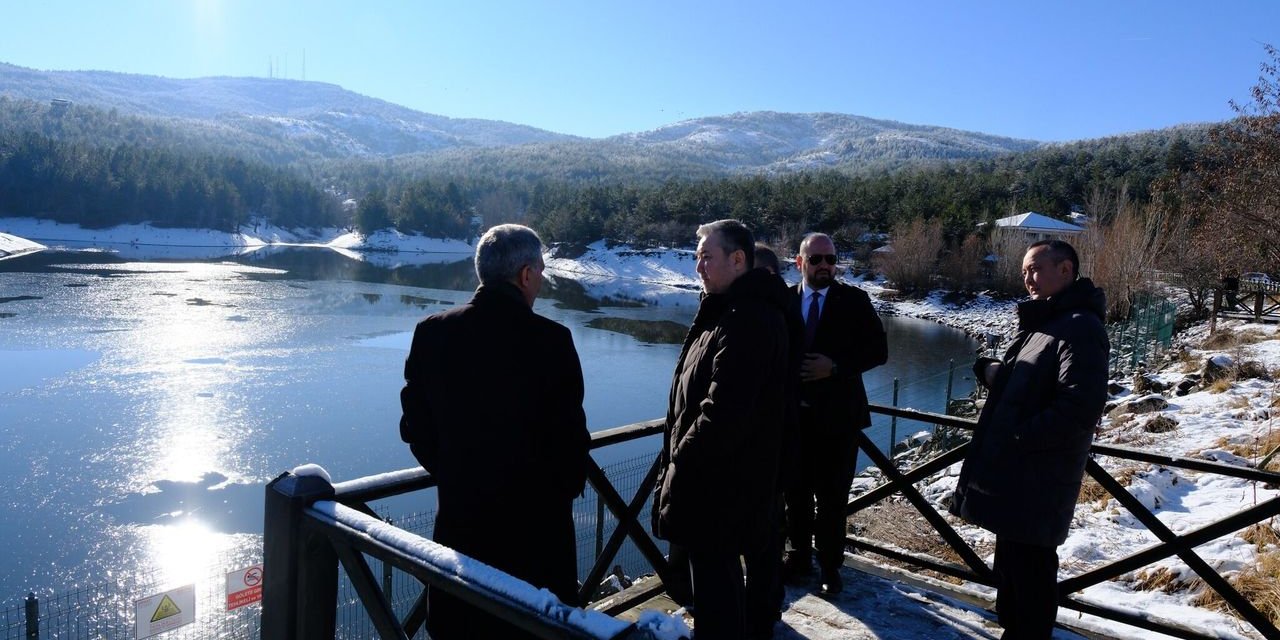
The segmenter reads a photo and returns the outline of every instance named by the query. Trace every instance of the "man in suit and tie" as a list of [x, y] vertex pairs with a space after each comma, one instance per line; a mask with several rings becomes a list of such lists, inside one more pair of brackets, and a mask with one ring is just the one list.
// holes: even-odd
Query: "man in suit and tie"
[[849, 487], [855, 472], [857, 431], [871, 425], [862, 373], [887, 362], [887, 342], [885, 330], [866, 293], [856, 287], [835, 281], [837, 256], [834, 243], [826, 234], [812, 233], [803, 239], [795, 262], [803, 278], [793, 289], [805, 324], [805, 351], [800, 367], [800, 415], [798, 437], [800, 441], [798, 467], [783, 475], [792, 479], [786, 493], [787, 528], [790, 547], [784, 559], [783, 574], [792, 581], [811, 575], [815, 548], [820, 575], [820, 591], [829, 595], [841, 592], [843, 586], [838, 572], [843, 561]]

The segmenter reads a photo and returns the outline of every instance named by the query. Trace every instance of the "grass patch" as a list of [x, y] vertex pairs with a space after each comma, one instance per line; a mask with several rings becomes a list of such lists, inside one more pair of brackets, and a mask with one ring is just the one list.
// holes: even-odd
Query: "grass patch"
[[1176, 572], [1167, 567], [1159, 567], [1154, 569], [1139, 571], [1130, 586], [1136, 591], [1158, 591], [1169, 594], [1185, 591], [1203, 583], [1197, 578], [1188, 579], [1183, 577], [1180, 572]]
[[[1280, 551], [1274, 549], [1259, 555], [1255, 565], [1244, 569], [1228, 579], [1229, 583], [1274, 624], [1280, 624]], [[1219, 594], [1197, 579], [1200, 591], [1192, 600], [1193, 605], [1224, 612], [1239, 617], [1238, 613], [1229, 607]]]
[[[1103, 508], [1112, 496], [1106, 489], [1091, 476], [1086, 474], [1082, 484], [1077, 504], [1096, 503], [1099, 509]], [[1120, 485], [1127, 487], [1131, 482], [1133, 477], [1140, 470], [1136, 467], [1124, 467], [1110, 472]]]
[[[950, 563], [964, 565], [964, 560], [941, 537], [913, 506], [904, 501], [885, 500], [875, 506], [853, 514], [849, 518], [849, 527], [859, 535], [877, 540], [883, 543]], [[960, 579], [928, 570], [887, 558], [877, 557], [876, 561], [902, 568], [953, 584], [964, 583]], [[984, 552], [976, 549], [980, 555]]]
[[1216, 394], [1220, 394], [1230, 390], [1234, 387], [1234, 380], [1228, 379], [1221, 379], [1214, 382], [1208, 387], [1208, 392]]
[[1234, 331], [1229, 329], [1223, 329], [1211, 335], [1203, 341], [1201, 348], [1208, 350], [1222, 350], [1249, 344], [1253, 344], [1270, 339], [1270, 336], [1257, 330]]

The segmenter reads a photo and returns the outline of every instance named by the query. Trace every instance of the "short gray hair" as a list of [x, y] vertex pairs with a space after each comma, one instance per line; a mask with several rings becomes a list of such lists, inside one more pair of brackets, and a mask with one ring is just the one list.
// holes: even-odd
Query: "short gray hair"
[[754, 237], [751, 231], [741, 222], [735, 219], [724, 219], [700, 225], [695, 232], [698, 238], [705, 238], [717, 233], [726, 255], [730, 255], [734, 252], [740, 250], [744, 252], [746, 266], [748, 270], [753, 269], [755, 265]]
[[475, 258], [475, 269], [481, 284], [491, 284], [515, 279], [524, 266], [541, 264], [542, 243], [536, 232], [525, 226], [513, 224], [503, 224], [491, 228], [483, 234], [477, 243]]

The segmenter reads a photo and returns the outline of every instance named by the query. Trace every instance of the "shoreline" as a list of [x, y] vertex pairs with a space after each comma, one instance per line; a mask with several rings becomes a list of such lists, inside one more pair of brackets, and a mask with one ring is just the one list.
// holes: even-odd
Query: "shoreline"
[[[0, 259], [53, 249], [110, 251], [128, 259], [211, 259], [240, 256], [263, 250], [294, 247], [329, 249], [352, 259], [388, 268], [463, 260], [473, 255], [474, 246], [462, 241], [411, 236], [387, 229], [365, 236], [345, 229], [288, 230], [261, 224], [244, 224], [238, 233], [199, 229], [160, 228], [145, 224], [127, 225], [95, 230], [36, 218], [0, 218]], [[564, 245], [550, 246], [545, 255], [547, 271], [553, 277], [575, 281], [603, 300], [622, 300], [662, 306], [684, 306], [693, 304], [702, 284], [696, 276], [693, 251], [687, 249], [640, 248], [598, 240], [572, 257], [561, 257]], [[1007, 337], [1016, 327], [1012, 300], [996, 300], [981, 292], [958, 306], [944, 300], [950, 293], [938, 289], [922, 297], [902, 300], [887, 299], [884, 279], [849, 278], [847, 268], [840, 281], [858, 286], [870, 295], [878, 313], [929, 320], [961, 331], [981, 342], [991, 331]], [[792, 284], [799, 280], [793, 265], [786, 263], [782, 277]]]

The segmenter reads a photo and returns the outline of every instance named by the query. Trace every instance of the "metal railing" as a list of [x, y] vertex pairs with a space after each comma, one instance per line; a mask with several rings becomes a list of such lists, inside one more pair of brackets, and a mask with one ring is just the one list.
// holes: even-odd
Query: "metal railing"
[[[396, 615], [381, 596], [373, 572], [361, 568], [365, 555], [387, 562], [424, 584], [444, 589], [543, 638], [604, 637], [587, 630], [562, 626], [477, 584], [460, 581], [445, 567], [437, 567], [361, 529], [377, 522], [365, 505], [367, 501], [433, 486], [429, 475], [420, 469], [398, 472], [373, 483], [366, 480], [293, 492], [298, 526], [287, 531], [268, 527], [268, 590], [276, 600], [264, 602], [263, 637], [332, 637], [332, 621], [315, 626], [314, 607], [332, 607], [333, 573], [340, 562], [348, 571], [382, 638], [409, 637], [426, 620], [422, 597], [407, 614]], [[1075, 593], [1167, 558], [1177, 557], [1245, 621], [1268, 640], [1280, 640], [1280, 629], [1196, 552], [1195, 547], [1280, 514], [1280, 498], [1270, 499], [1192, 531], [1174, 533], [1091, 457], [1086, 472], [1160, 541], [1139, 551], [1059, 581], [1061, 607], [1188, 640], [1207, 640], [1214, 635], [1149, 615], [1083, 600]], [[995, 587], [993, 570], [915, 485], [963, 459], [970, 444], [966, 442], [902, 471], [861, 431], [858, 446], [882, 472], [885, 482], [850, 501], [847, 512], [852, 515], [899, 494], [916, 509], [960, 562], [906, 550], [884, 541], [849, 534], [845, 540], [852, 549], [887, 558], [902, 565]], [[657, 478], [653, 464], [631, 498], [625, 500], [593, 462], [588, 479], [618, 523], [599, 550], [580, 594], [584, 601], [612, 563], [624, 540], [629, 540], [645, 556], [661, 579], [667, 572], [665, 557], [638, 518]], [[1280, 475], [1274, 472], [1095, 443], [1090, 454], [1279, 485]], [[872, 412], [960, 431], [973, 431], [975, 421], [927, 412], [872, 405]], [[593, 449], [659, 433], [660, 420], [596, 433]], [[661, 580], [651, 580], [647, 589], [600, 602], [592, 609], [613, 615], [661, 591]], [[270, 550], [290, 532], [294, 550]], [[317, 593], [299, 591], [299, 585], [327, 585]], [[270, 579], [286, 580], [295, 576], [296, 584], [272, 587]]]
[[[1280, 514], [1280, 498], [1272, 498], [1192, 531], [1175, 534], [1093, 458], [1103, 456], [1271, 484], [1280, 484], [1280, 473], [1202, 460], [1151, 453], [1118, 446], [1093, 444], [1086, 472], [1158, 539], [1159, 543], [1058, 582], [1061, 607], [1188, 640], [1208, 640], [1216, 635], [1129, 610], [1084, 601], [1072, 594], [1175, 555], [1247, 623], [1269, 640], [1280, 640], [1280, 629], [1209, 564], [1194, 551], [1197, 546]], [[884, 474], [886, 482], [849, 502], [848, 511], [851, 516], [899, 493], [924, 517], [963, 564], [925, 554], [913, 552], [856, 535], [848, 535], [845, 542], [854, 549], [878, 555], [906, 565], [987, 586], [996, 586], [993, 571], [914, 485], [964, 458], [970, 443], [966, 442], [902, 472], [860, 431], [858, 447]], [[873, 405], [871, 411], [950, 428], [973, 431], [976, 421], [914, 410]]]
[[[651, 589], [632, 590], [627, 598], [610, 598], [608, 606], [587, 610], [548, 600], [546, 594], [469, 558], [380, 520], [368, 502], [434, 487], [434, 479], [420, 467], [334, 485], [319, 476], [283, 474], [267, 485], [267, 513], [264, 525], [264, 582], [261, 636], [273, 638], [333, 638], [336, 632], [335, 607], [341, 565], [355, 590], [379, 638], [409, 638], [422, 631], [427, 618], [426, 589], [438, 589], [541, 638], [624, 639], [649, 637], [646, 630], [610, 617], [662, 589], [657, 579]], [[585, 602], [609, 570], [624, 542], [630, 540], [661, 578], [667, 571], [665, 556], [638, 518], [652, 491], [657, 472], [656, 456], [632, 498], [624, 500], [595, 460], [588, 461], [588, 481], [617, 522], [587, 573], [579, 597]], [[397, 611], [369, 560], [413, 577], [418, 583], [418, 595], [407, 611]], [[592, 450], [661, 433], [662, 421], [652, 421], [593, 433]]]

